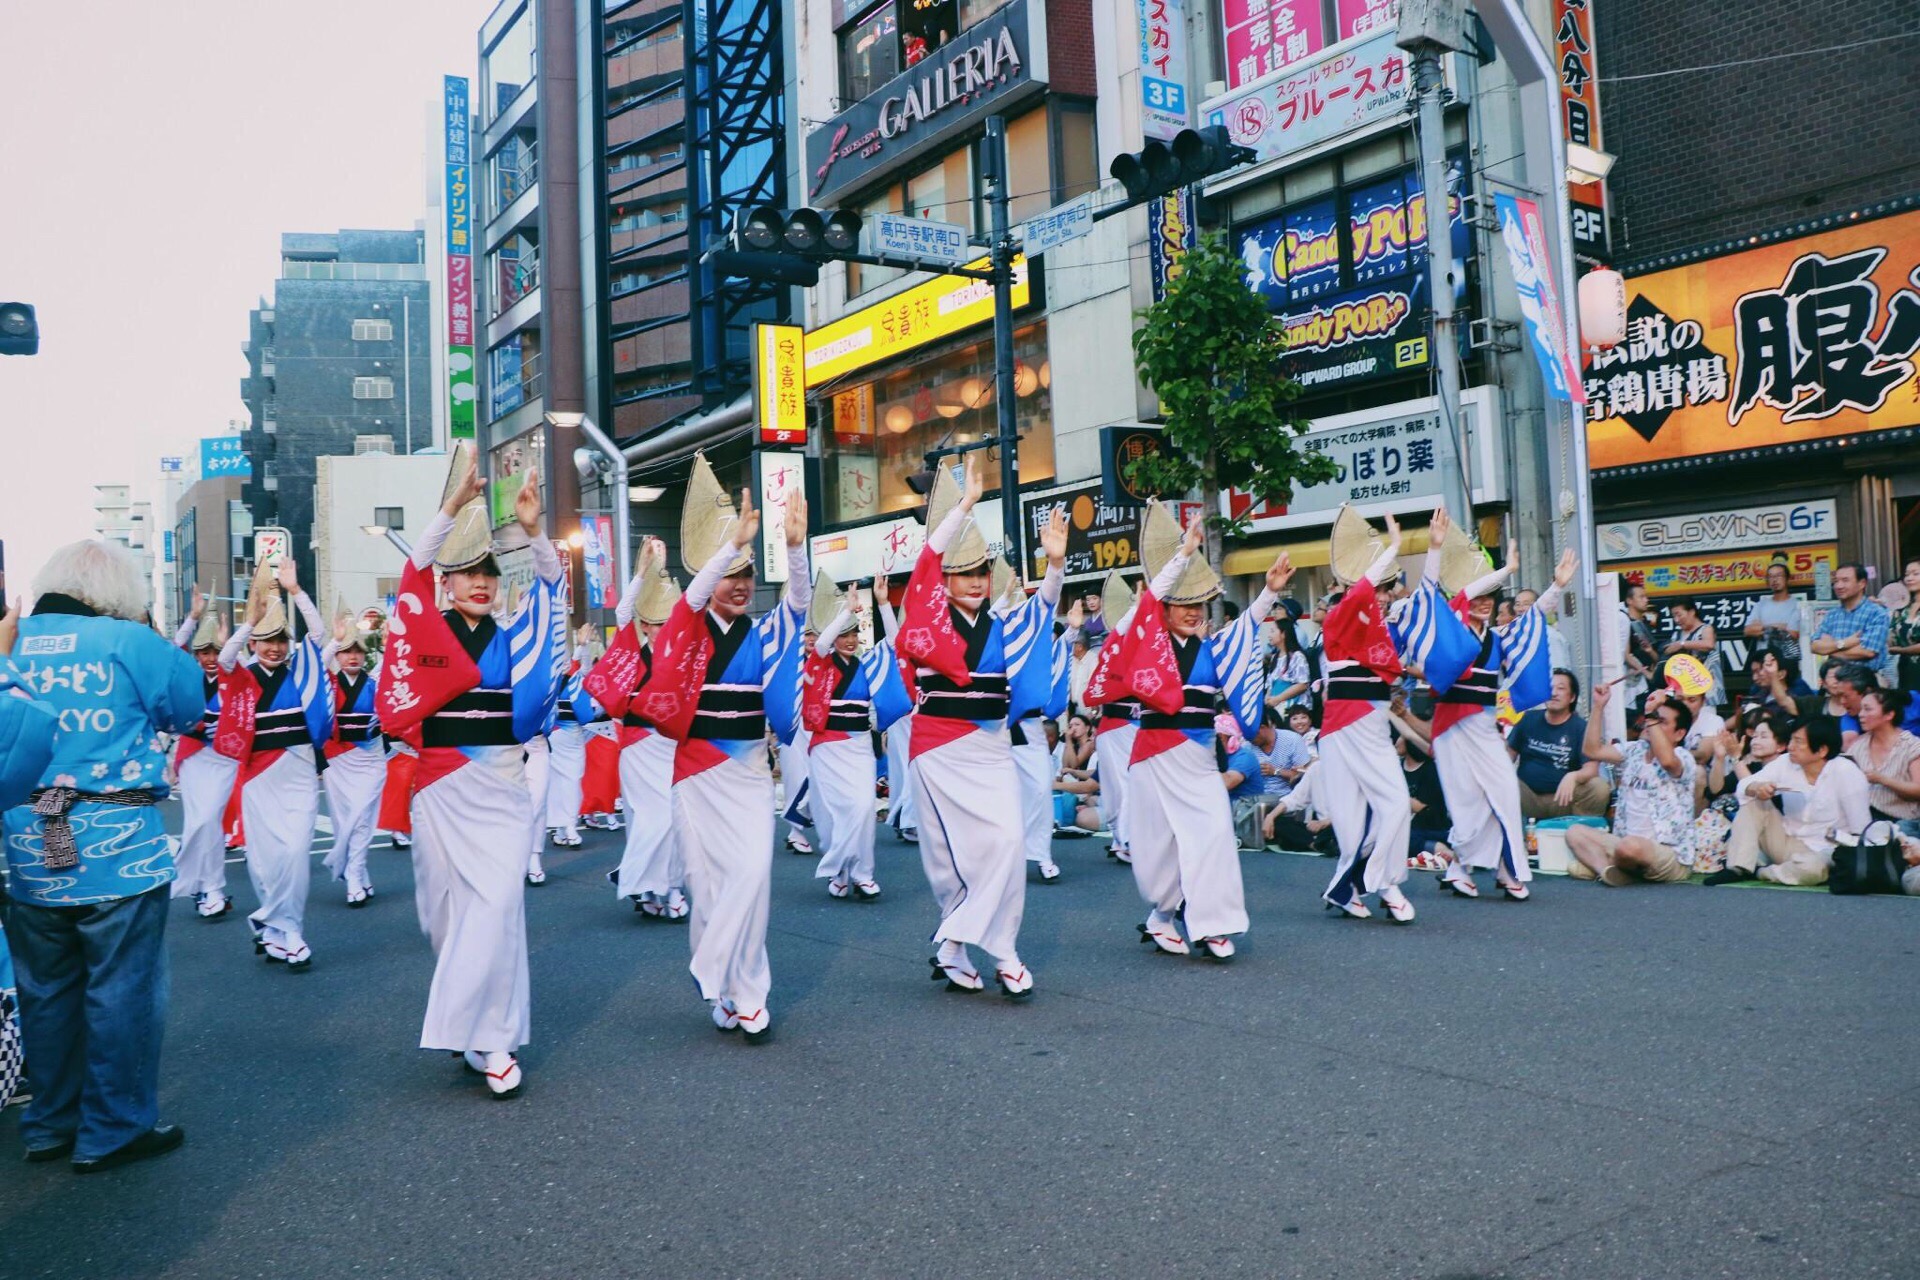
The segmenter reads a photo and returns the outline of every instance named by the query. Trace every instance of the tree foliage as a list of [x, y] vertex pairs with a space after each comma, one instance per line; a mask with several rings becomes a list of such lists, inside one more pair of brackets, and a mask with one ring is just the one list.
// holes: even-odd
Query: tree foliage
[[1227, 485], [1267, 502], [1288, 502], [1295, 484], [1323, 482], [1335, 478], [1336, 464], [1321, 452], [1299, 449], [1297, 437], [1309, 425], [1290, 410], [1300, 386], [1280, 370], [1285, 338], [1261, 298], [1246, 285], [1243, 265], [1221, 234], [1207, 234], [1180, 261], [1180, 272], [1161, 300], [1141, 313], [1143, 323], [1132, 339], [1140, 376], [1161, 400], [1165, 421], [1162, 452], [1131, 461], [1125, 477], [1133, 487], [1169, 497], [1201, 490], [1215, 532], [1230, 523], [1218, 517], [1217, 493]]

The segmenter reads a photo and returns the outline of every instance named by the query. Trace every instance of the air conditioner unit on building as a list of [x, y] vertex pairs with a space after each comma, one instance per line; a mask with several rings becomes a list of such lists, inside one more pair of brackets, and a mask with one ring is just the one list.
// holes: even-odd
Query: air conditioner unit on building
[[395, 439], [389, 434], [370, 434], [366, 435], [356, 435], [354, 442], [354, 456], [369, 454], [384, 454], [391, 455], [395, 453]]

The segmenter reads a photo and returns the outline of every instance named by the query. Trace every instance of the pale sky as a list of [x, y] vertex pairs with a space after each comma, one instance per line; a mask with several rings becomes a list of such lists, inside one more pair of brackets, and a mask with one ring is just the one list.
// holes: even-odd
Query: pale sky
[[35, 305], [43, 341], [37, 357], [0, 356], [0, 437], [8, 453], [0, 512], [9, 594], [21, 597], [52, 548], [92, 533], [94, 483], [130, 483], [137, 498], [157, 498], [160, 456], [197, 456], [198, 440], [245, 416], [238, 389], [249, 309], [273, 289], [281, 232], [410, 227], [426, 216], [424, 164], [428, 122], [444, 74], [474, 75], [478, 31], [492, 0], [190, 0], [157, 6], [118, 0], [92, 5], [41, 0], [0, 9], [0, 300]]

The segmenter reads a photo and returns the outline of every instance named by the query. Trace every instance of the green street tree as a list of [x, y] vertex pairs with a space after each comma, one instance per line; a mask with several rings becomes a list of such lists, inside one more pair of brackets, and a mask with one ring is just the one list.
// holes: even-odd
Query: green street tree
[[1290, 501], [1295, 485], [1329, 481], [1337, 474], [1334, 461], [1320, 452], [1298, 448], [1298, 437], [1309, 424], [1290, 409], [1301, 387], [1280, 369], [1285, 337], [1261, 298], [1245, 284], [1244, 266], [1221, 234], [1207, 234], [1180, 260], [1180, 272], [1161, 300], [1139, 314], [1143, 323], [1132, 337], [1137, 368], [1162, 405], [1165, 426], [1162, 452], [1132, 460], [1124, 476], [1136, 489], [1174, 498], [1199, 490], [1208, 516], [1207, 552], [1214, 565], [1220, 563], [1221, 537], [1234, 523], [1219, 514], [1221, 490], [1228, 485], [1263, 501]]

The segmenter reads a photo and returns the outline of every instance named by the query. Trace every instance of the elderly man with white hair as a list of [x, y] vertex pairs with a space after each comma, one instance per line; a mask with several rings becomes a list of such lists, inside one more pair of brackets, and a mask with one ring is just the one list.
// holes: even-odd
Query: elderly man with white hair
[[36, 1093], [19, 1122], [29, 1163], [70, 1158], [76, 1172], [96, 1172], [172, 1150], [184, 1139], [180, 1127], [158, 1124], [158, 1061], [168, 997], [164, 934], [175, 863], [157, 804], [170, 792], [166, 777], [168, 736], [196, 728], [206, 711], [201, 675], [194, 659], [145, 625], [147, 593], [136, 561], [121, 547], [85, 540], [57, 550], [35, 583], [36, 603], [11, 650], [13, 677], [58, 718], [54, 752], [27, 804], [5, 811], [4, 832], [12, 886], [6, 927], [16, 961], [24, 1040], [31, 1046]]

